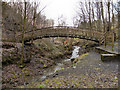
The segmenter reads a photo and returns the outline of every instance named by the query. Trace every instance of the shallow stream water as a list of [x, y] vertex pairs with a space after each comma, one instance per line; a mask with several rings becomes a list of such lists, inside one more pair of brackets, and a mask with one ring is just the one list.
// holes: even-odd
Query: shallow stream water
[[79, 57], [79, 53], [78, 55], [80, 48], [79, 46], [73, 46], [74, 50], [73, 49], [71, 58], [67, 59], [64, 60], [59, 63], [56, 63], [58, 64], [54, 66], [49, 69], [49, 71], [45, 71], [44, 73], [46, 73], [38, 80], [41, 81], [42, 81], [46, 79], [47, 77], [48, 76], [53, 74], [60, 70], [64, 69], [63, 66], [64, 68], [64, 63], [67, 62], [71, 62], [71, 59], [75, 58], [74, 59], [78, 57]]

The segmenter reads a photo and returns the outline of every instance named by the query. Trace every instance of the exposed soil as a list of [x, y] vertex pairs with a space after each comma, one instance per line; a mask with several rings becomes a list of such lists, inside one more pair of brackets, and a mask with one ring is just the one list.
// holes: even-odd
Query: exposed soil
[[35, 82], [34, 84], [26, 86], [29, 88], [60, 88], [117, 88], [118, 86], [118, 77], [117, 79], [118, 73], [118, 62], [113, 62], [115, 61], [109, 62], [102, 62], [100, 59], [100, 54], [97, 53], [93, 51], [90, 52], [85, 54], [82, 57], [80, 56], [75, 68], [73, 67], [71, 67], [65, 68], [65, 66], [63, 67], [64, 69], [57, 72], [52, 75], [51, 75], [45, 80], [41, 82]]
[[[83, 40], [75, 39], [63, 38], [65, 39], [58, 38], [53, 41], [53, 39], [43, 39], [39, 41], [39, 40], [34, 42], [34, 45], [30, 46], [29, 44], [27, 45], [25, 45], [25, 53], [23, 63], [24, 61], [24, 68], [20, 68], [19, 66], [20, 62], [21, 50], [21, 45], [19, 44], [17, 44], [18, 48], [17, 49], [12, 47], [10, 48], [8, 48], [8, 47], [3, 50], [3, 57], [2, 79], [2, 88], [13, 88], [24, 85], [28, 85], [31, 84], [31, 80], [35, 78], [37, 76], [41, 77], [44, 73], [44, 71], [48, 71], [50, 67], [56, 65], [56, 62], [60, 62], [62, 60], [71, 56], [73, 48], [71, 47], [74, 45], [78, 45], [83, 46], [85, 45], [87, 41], [82, 42], [84, 41]], [[63, 42], [66, 41], [67, 41], [67, 43]], [[91, 42], [87, 43], [90, 44]]]
[[[21, 47], [17, 49], [12, 47], [10, 48], [7, 47], [3, 52], [3, 63], [2, 88], [117, 88], [118, 86], [118, 62], [111, 61], [109, 62], [103, 62], [102, 63], [100, 54], [94, 51], [94, 49], [95, 43], [83, 40], [66, 38], [62, 39], [60, 38], [54, 39], [50, 38], [52, 39], [45, 39], [34, 41], [34, 45], [30, 46], [29, 44], [25, 45], [24, 65], [23, 69], [19, 67], [20, 59], [21, 51], [20, 53]], [[47, 72], [49, 72], [50, 68], [56, 66], [56, 64], [62, 61], [71, 57], [72, 52], [73, 48], [71, 47], [75, 45], [80, 46], [81, 48], [79, 54], [80, 56], [77, 58], [75, 60], [72, 64], [71, 61], [63, 62], [64, 64], [61, 70], [57, 70], [54, 74], [50, 75], [47, 76], [46, 79], [40, 80], [41, 77]]]

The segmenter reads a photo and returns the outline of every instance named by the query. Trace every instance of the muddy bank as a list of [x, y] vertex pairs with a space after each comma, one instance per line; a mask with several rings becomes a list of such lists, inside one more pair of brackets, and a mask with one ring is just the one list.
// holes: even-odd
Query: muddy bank
[[62, 69], [53, 74], [48, 77], [43, 81], [39, 81], [34, 83], [27, 86], [20, 86], [23, 88], [55, 88], [117, 88], [118, 86], [118, 62], [106, 62], [106, 63], [101, 61], [100, 58], [100, 54], [93, 51], [91, 51], [85, 54], [80, 55], [80, 57], [78, 57], [78, 60], [77, 64], [75, 64], [76, 67], [75, 68], [71, 67], [67, 67], [63, 66], [64, 69]]
[[[34, 45], [30, 46], [31, 45], [25, 45], [25, 49], [24, 62], [25, 67], [21, 69], [22, 68], [19, 68], [20, 59], [21, 53], [21, 49], [19, 44], [17, 49], [13, 48], [6, 48], [3, 52], [3, 83], [2, 81], [3, 88], [13, 88], [24, 85], [24, 86], [28, 85], [33, 82], [31, 81], [32, 79], [34, 83], [36, 79], [36, 76], [41, 77], [42, 77], [42, 75], [48, 71], [49, 71], [50, 67], [53, 67], [57, 64], [55, 63], [61, 62], [61, 60], [65, 59], [70, 58], [72, 53], [73, 47], [74, 45], [81, 46], [83, 49], [78, 53], [80, 54], [87, 51], [85, 51], [85, 48], [89, 48], [87, 47], [83, 47], [86, 46], [88, 44], [93, 44], [93, 42], [90, 42], [78, 39], [62, 38], [49, 38], [51, 39], [46, 39], [38, 40], [34, 41]], [[66, 67], [69, 67], [69, 64], [72, 64], [70, 63], [66, 63]]]
[[[14, 55], [16, 56], [14, 57], [13, 57], [9, 58], [10, 56], [5, 57], [5, 58], [7, 62], [7, 64], [5, 63], [3, 63], [3, 69], [2, 78], [2, 82], [3, 88], [10, 88], [15, 87], [20, 85], [24, 85], [28, 84], [30, 79], [37, 75], [42, 75], [44, 70], [45, 69], [49, 67], [54, 64], [54, 61], [48, 58], [44, 58], [37, 54], [38, 52], [40, 55], [40, 51], [36, 48], [31, 48], [35, 50], [34, 51], [32, 54], [31, 59], [29, 56], [24, 59], [24, 66], [26, 67], [22, 68], [19, 68], [20, 60], [20, 58], [18, 58], [16, 59], [15, 57], [18, 57], [20, 56], [14, 52], [15, 53]], [[31, 47], [27, 47], [25, 48], [29, 48]], [[29, 50], [28, 53], [30, 53]], [[26, 55], [28, 55], [27, 53]], [[9, 61], [11, 62], [8, 62]]]

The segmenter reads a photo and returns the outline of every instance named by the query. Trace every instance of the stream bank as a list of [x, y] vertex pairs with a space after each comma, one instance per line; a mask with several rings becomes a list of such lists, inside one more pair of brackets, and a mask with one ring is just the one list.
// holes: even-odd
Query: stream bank
[[[53, 74], [54, 73], [51, 73], [47, 75], [45, 75], [47, 71], [48, 72], [54, 71], [53, 68], [55, 69], [55, 73], [66, 68], [72, 67], [70, 66], [72, 65], [69, 59], [69, 62], [63, 62], [64, 61], [70, 58], [72, 54], [73, 48], [74, 50], [73, 46], [79, 46], [82, 48], [80, 52], [79, 51], [79, 55], [83, 53], [87, 52], [85, 48], [86, 44], [90, 44], [88, 46], [93, 44], [93, 42], [89, 42], [86, 40], [75, 39], [65, 38], [51, 38], [49, 39], [45, 39], [34, 41], [34, 46], [25, 46], [25, 57], [26, 57], [24, 61], [25, 62], [25, 66], [23, 69], [19, 68], [18, 64], [19, 64], [20, 57], [20, 53], [17, 53], [15, 52], [11, 54], [8, 54], [11, 52], [6, 52], [8, 53], [4, 55], [4, 57], [2, 58], [6, 57], [5, 55], [8, 55], [7, 57], [11, 57], [9, 55], [13, 55], [13, 56], [11, 60], [15, 60], [15, 62], [9, 63], [6, 65], [7, 64], [3, 64], [3, 82], [2, 84], [3, 88], [15, 88], [19, 86], [24, 86], [24, 87], [31, 84], [41, 80], [40, 78], [44, 79], [43, 80], [47, 77]], [[26, 62], [26, 59], [27, 61], [29, 57], [30, 58], [29, 62]], [[14, 59], [14, 54], [16, 58], [17, 55], [17, 60], [15, 57]], [[9, 61], [9, 58], [6, 59], [6, 63], [8, 59]], [[61, 63], [62, 61], [64, 64], [65, 65], [61, 64]], [[4, 54], [4, 52], [2, 53]], [[60, 69], [59, 67], [60, 65]]]
[[92, 50], [87, 53], [83, 54], [78, 57], [78, 61], [76, 65], [76, 68], [71, 67], [67, 67], [66, 69], [65, 65], [59, 70], [53, 74], [48, 76], [45, 80], [41, 81], [36, 81], [36, 82], [26, 86], [22, 86], [19, 88], [118, 88], [118, 62], [102, 62], [100, 59], [100, 54], [95, 52], [96, 51]]

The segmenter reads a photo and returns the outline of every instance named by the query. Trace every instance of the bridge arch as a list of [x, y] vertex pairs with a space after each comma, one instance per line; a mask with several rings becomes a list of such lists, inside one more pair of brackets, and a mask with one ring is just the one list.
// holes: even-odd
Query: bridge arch
[[28, 42], [33, 39], [34, 40], [43, 38], [56, 37], [64, 37], [77, 38], [89, 40], [97, 42], [100, 42], [101, 36], [103, 36], [103, 33], [95, 31], [96, 30], [92, 31], [91, 31], [87, 29], [80, 29], [75, 27], [61, 26], [55, 26], [57, 27], [52, 27], [37, 29], [35, 30], [34, 35], [35, 36], [31, 37], [33, 33], [34, 32], [30, 31], [25, 33], [25, 42]]
[[99, 43], [99, 39], [98, 41], [97, 39], [84, 36], [78, 35], [69, 35], [71, 34], [67, 35], [57, 35], [59, 34], [55, 35], [51, 34], [53, 35], [47, 35], [39, 36], [32, 38], [26, 39], [25, 42], [29, 42], [33, 39], [34, 40], [45, 38], [56, 37], [64, 37], [75, 38], [84, 39], [92, 41]]
[[[93, 30], [84, 29], [80, 29], [75, 27], [61, 26], [56, 26], [54, 27], [50, 27], [38, 29], [35, 30], [33, 34], [32, 30], [28, 32], [25, 32], [24, 37], [24, 41], [27, 42], [31, 41], [32, 39], [34, 40], [43, 38], [56, 37], [64, 37], [77, 38], [89, 40], [97, 42], [105, 41], [103, 39], [104, 33], [100, 32], [97, 31], [92, 29]], [[22, 42], [22, 34], [20, 34], [15, 37], [17, 37], [17, 41], [20, 42]], [[13, 38], [10, 40], [13, 41]], [[10, 39], [9, 37], [8, 39]]]

